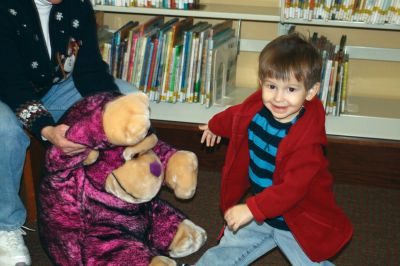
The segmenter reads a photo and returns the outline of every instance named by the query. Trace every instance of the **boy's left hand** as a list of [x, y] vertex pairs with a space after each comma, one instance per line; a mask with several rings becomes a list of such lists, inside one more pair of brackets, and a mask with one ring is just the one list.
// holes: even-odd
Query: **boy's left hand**
[[229, 229], [233, 231], [237, 231], [240, 227], [246, 224], [252, 220], [254, 218], [250, 210], [246, 204], [240, 204], [232, 207], [225, 212], [224, 218], [226, 222]]

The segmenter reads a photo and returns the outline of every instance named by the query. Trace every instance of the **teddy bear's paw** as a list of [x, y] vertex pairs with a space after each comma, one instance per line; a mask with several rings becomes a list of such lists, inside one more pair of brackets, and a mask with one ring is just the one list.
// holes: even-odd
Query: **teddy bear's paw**
[[83, 161], [83, 165], [88, 165], [92, 164], [98, 159], [99, 155], [99, 151], [97, 150], [91, 150], [88, 155], [87, 158]]
[[157, 256], [153, 258], [150, 263], [149, 266], [175, 266], [177, 265], [175, 261], [167, 257], [163, 256]]
[[186, 256], [191, 254], [199, 250], [202, 245], [206, 242], [207, 238], [206, 233], [204, 229], [196, 225], [192, 221], [185, 219], [179, 226], [177, 231], [169, 248], [170, 249], [169, 256], [178, 258]]
[[126, 147], [123, 153], [123, 157], [125, 161], [130, 160], [142, 154], [147, 151], [152, 149], [157, 143], [158, 139], [156, 135], [155, 134], [151, 134], [144, 139], [140, 142], [133, 146]]
[[192, 198], [195, 193], [197, 185], [198, 163], [197, 156], [193, 152], [180, 150], [176, 152], [169, 160], [166, 168], [165, 181], [168, 187], [169, 187], [173, 190], [176, 197], [182, 199], [187, 199]]
[[120, 145], [124, 146], [133, 145], [144, 139], [150, 126], [150, 120], [149, 101], [147, 95], [143, 93], [132, 93], [118, 98], [108, 103], [105, 107], [103, 117], [103, 128], [109, 142], [116, 145]]

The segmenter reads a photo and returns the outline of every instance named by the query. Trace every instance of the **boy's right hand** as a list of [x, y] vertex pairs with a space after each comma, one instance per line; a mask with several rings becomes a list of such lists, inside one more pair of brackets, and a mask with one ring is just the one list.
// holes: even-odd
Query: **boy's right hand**
[[209, 129], [207, 124], [203, 125], [201, 125], [200, 124], [199, 129], [203, 131], [203, 132], [201, 140], [202, 145], [205, 141], [207, 147], [212, 147], [216, 144], [215, 143], [219, 144], [221, 140], [221, 137], [216, 135]]

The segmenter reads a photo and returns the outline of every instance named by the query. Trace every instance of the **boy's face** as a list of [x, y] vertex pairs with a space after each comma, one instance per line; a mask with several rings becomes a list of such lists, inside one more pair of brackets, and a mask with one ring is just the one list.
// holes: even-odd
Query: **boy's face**
[[264, 106], [271, 112], [276, 120], [282, 123], [286, 123], [292, 121], [300, 111], [305, 101], [306, 100], [310, 100], [318, 93], [319, 87], [319, 83], [315, 84], [311, 89], [307, 90], [306, 89], [303, 82], [299, 82], [292, 74], [290, 80], [286, 81], [282, 80], [277, 80], [273, 78], [267, 78], [262, 82], [260, 81], [262, 88], [262, 98]]

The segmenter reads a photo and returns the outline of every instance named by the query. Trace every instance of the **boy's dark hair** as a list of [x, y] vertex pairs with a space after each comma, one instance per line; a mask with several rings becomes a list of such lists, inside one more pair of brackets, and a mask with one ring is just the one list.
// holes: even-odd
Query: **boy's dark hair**
[[259, 79], [262, 83], [267, 78], [274, 78], [280, 80], [289, 80], [292, 73], [299, 82], [303, 82], [307, 90], [311, 88], [315, 83], [320, 82], [322, 65], [322, 59], [320, 54], [316, 48], [303, 36], [295, 32], [289, 34], [280, 36], [266, 45], [260, 54], [259, 59], [259, 68], [258, 73]]

